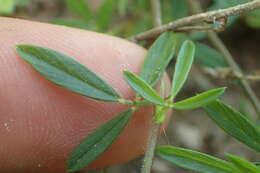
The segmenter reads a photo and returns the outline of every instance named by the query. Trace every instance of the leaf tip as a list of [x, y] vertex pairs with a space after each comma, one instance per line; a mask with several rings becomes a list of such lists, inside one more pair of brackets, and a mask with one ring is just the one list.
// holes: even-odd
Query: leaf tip
[[26, 52], [26, 50], [29, 50], [27, 49], [34, 47], [32, 45], [22, 44], [18, 44], [15, 46], [18, 53], [21, 54], [22, 52]]
[[124, 70], [123, 71], [124, 74], [129, 74], [131, 72]]
[[216, 89], [219, 91], [219, 95], [222, 95], [225, 91], [227, 88], [228, 87], [224, 87]]
[[188, 46], [196, 48], [195, 47], [195, 43], [191, 40], [185, 40], [183, 44], [186, 44]]

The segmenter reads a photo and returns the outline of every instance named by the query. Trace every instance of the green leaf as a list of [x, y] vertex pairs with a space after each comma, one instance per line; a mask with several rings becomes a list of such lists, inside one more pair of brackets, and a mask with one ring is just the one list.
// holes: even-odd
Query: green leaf
[[193, 109], [201, 107], [206, 105], [213, 101], [215, 101], [218, 97], [224, 93], [225, 89], [226, 88], [216, 88], [218, 89], [213, 89], [202, 93], [190, 98], [177, 102], [173, 104], [173, 108], [178, 109]]
[[188, 16], [189, 13], [187, 1], [179, 0], [171, 0], [170, 4], [171, 14], [173, 18], [171, 19], [174, 20], [187, 16]]
[[260, 132], [258, 128], [254, 125], [243, 115], [237, 111], [236, 111], [229, 106], [219, 101], [215, 101], [211, 103], [204, 107], [204, 109], [208, 114], [209, 117], [221, 128], [227, 133], [256, 151], [260, 152]]
[[168, 161], [173, 164], [183, 168], [186, 169], [203, 173], [234, 173], [232, 164], [229, 163], [223, 160], [213, 157], [209, 155], [194, 151], [177, 147], [169, 146], [159, 146], [156, 150], [157, 155], [159, 156], [163, 159]]
[[260, 173], [260, 168], [253, 164], [248, 161], [238, 157], [230, 154], [226, 154], [226, 156], [231, 162], [234, 166], [238, 168], [238, 170], [242, 173]]
[[111, 22], [112, 18], [113, 17], [116, 6], [117, 1], [113, 0], [104, 0], [104, 1], [100, 8], [99, 8], [97, 13], [96, 16], [97, 25], [99, 26], [100, 30], [106, 30]]
[[0, 14], [8, 15], [12, 14], [14, 10], [15, 4], [14, 0], [0, 0]]
[[71, 172], [77, 171], [87, 166], [94, 161], [104, 152], [108, 149], [121, 133], [124, 129], [128, 123], [132, 115], [133, 111], [131, 108], [115, 117], [99, 128], [90, 135], [83, 140], [70, 155], [68, 160], [67, 167], [68, 171]]
[[93, 72], [81, 64], [69, 57], [51, 49], [39, 47], [31, 45], [18, 45], [17, 48], [18, 53], [36, 70], [49, 80], [64, 88], [65, 88], [74, 92], [94, 99], [106, 101], [117, 102], [120, 97], [118, 93], [110, 86]]
[[227, 65], [225, 59], [222, 54], [221, 54], [217, 51], [215, 49], [211, 48], [205, 44], [197, 43], [196, 44], [195, 61], [204, 66], [212, 68], [223, 67], [227, 67]]
[[31, 2], [28, 1], [30, 0], [21, 0], [23, 1], [19, 0], [13, 0], [15, 4], [16, 7], [24, 7], [29, 6]]
[[65, 1], [67, 5], [70, 9], [72, 11], [77, 15], [83, 19], [84, 21], [89, 22], [91, 19], [92, 21], [92, 15], [90, 10], [85, 0], [65, 0]]
[[149, 101], [155, 104], [159, 105], [163, 105], [164, 103], [164, 99], [148, 84], [142, 79], [136, 75], [130, 72], [126, 71], [124, 71], [124, 77], [128, 84], [139, 94], [144, 98]]
[[255, 165], [259, 168], [260, 168], [260, 162], [254, 162]]
[[175, 51], [176, 43], [177, 42], [175, 38], [174, 34], [173, 34], [169, 32], [166, 32], [159, 36], [159, 37], [154, 43], [149, 50], [144, 62], [144, 63], [141, 69], [141, 78], [143, 79], [149, 84], [153, 87], [156, 85], [157, 81], [158, 81], [165, 70], [170, 61], [173, 57]]
[[191, 68], [193, 62], [195, 51], [195, 46], [193, 42], [191, 41], [185, 41], [182, 45], [176, 61], [175, 70], [173, 78], [172, 85], [171, 96], [174, 97], [176, 96], [184, 84], [187, 78]]

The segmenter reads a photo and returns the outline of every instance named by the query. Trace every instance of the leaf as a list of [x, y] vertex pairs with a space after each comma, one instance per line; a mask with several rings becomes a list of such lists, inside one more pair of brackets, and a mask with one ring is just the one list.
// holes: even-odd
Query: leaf
[[226, 154], [226, 156], [231, 162], [234, 166], [238, 168], [238, 170], [242, 173], [258, 173], [260, 172], [260, 168], [253, 164], [248, 161], [238, 157], [230, 154]]
[[98, 25], [100, 29], [100, 30], [104, 30], [108, 28], [108, 26], [111, 22], [112, 18], [113, 17], [116, 6], [117, 1], [113, 0], [104, 0], [103, 4], [101, 6], [98, 10], [97, 14], [96, 15], [96, 20]]
[[24, 7], [28, 6], [31, 2], [28, 1], [30, 0], [21, 0], [23, 1], [19, 0], [13, 0], [15, 4], [16, 7]]
[[148, 84], [142, 79], [136, 75], [130, 72], [126, 71], [124, 71], [124, 77], [128, 84], [139, 94], [144, 98], [149, 101], [155, 104], [159, 105], [163, 105], [164, 103], [164, 99]]
[[203, 173], [234, 173], [233, 170], [232, 164], [229, 163], [225, 161], [206, 154], [186, 149], [170, 146], [158, 146], [156, 150], [156, 154], [163, 159], [168, 161], [173, 164], [183, 168], [186, 169]]
[[14, 0], [0, 0], [0, 14], [9, 15], [13, 13], [14, 11], [15, 4]]
[[259, 129], [248, 120], [245, 116], [231, 108], [231, 107], [219, 101], [215, 101], [211, 103], [204, 107], [204, 109], [208, 114], [209, 117], [221, 128], [227, 133], [256, 151], [260, 152], [260, 133]]
[[260, 168], [260, 162], [254, 162], [255, 165], [259, 168]]
[[186, 80], [190, 71], [193, 62], [195, 51], [195, 46], [193, 42], [191, 41], [185, 41], [182, 45], [176, 61], [175, 70], [172, 83], [171, 96], [174, 97], [176, 96], [182, 87]]
[[143, 79], [149, 84], [153, 87], [156, 85], [157, 81], [158, 81], [165, 70], [170, 61], [173, 57], [175, 51], [176, 43], [177, 42], [175, 38], [174, 34], [170, 33], [171, 32], [166, 32], [162, 34], [161, 34], [151, 47], [148, 52], [143, 65], [141, 69], [141, 78]]
[[117, 102], [120, 97], [118, 93], [110, 86], [93, 72], [81, 64], [69, 57], [51, 49], [39, 47], [31, 45], [18, 45], [17, 48], [18, 53], [36, 70], [49, 80], [64, 88], [65, 88], [74, 92], [94, 99], [106, 101]]
[[91, 19], [92, 21], [92, 15], [90, 10], [85, 0], [65, 0], [65, 1], [67, 5], [70, 9], [73, 12], [84, 20], [84, 21], [89, 22]]
[[210, 47], [205, 44], [198, 43], [196, 44], [195, 61], [204, 66], [212, 68], [223, 67], [227, 67], [226, 61], [225, 60], [222, 54], [221, 54], [217, 51], [214, 49]]
[[132, 115], [133, 111], [131, 108], [115, 117], [99, 128], [83, 140], [70, 155], [69, 158], [67, 165], [67, 169], [70, 173], [71, 172], [77, 171], [87, 166], [94, 161], [104, 152], [108, 149], [121, 133], [124, 129], [129, 121]]
[[172, 20], [175, 20], [183, 17], [188, 16], [189, 13], [187, 1], [179, 0], [171, 0], [170, 4], [171, 14], [173, 18]]
[[225, 89], [226, 88], [216, 88], [218, 89], [213, 89], [202, 93], [190, 98], [177, 102], [173, 104], [173, 108], [178, 109], [193, 109], [201, 107], [206, 105], [213, 101], [215, 101], [218, 97], [224, 93]]

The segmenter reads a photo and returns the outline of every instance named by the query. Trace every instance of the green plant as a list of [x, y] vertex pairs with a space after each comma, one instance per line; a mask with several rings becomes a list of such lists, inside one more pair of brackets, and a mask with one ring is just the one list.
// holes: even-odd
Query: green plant
[[[243, 115], [218, 99], [223, 93], [226, 88], [219, 88], [210, 90], [190, 98], [175, 102], [175, 98], [182, 88], [187, 78], [194, 59], [200, 64], [210, 68], [223, 67], [227, 66], [223, 56], [213, 49], [201, 43], [196, 43], [197, 51], [195, 53], [195, 44], [191, 41], [176, 41], [180, 34], [173, 34], [169, 32], [165, 32], [156, 40], [149, 50], [139, 76], [127, 71], [123, 72], [125, 80], [136, 92], [136, 98], [133, 100], [127, 100], [121, 97], [119, 93], [108, 84], [100, 77], [89, 69], [80, 64], [69, 57], [58, 52], [50, 49], [29, 45], [18, 45], [17, 49], [21, 56], [35, 68], [35, 69], [49, 80], [59, 85], [76, 93], [98, 100], [127, 104], [132, 107], [118, 115], [100, 127], [94, 132], [80, 143], [71, 154], [67, 165], [68, 171], [73, 172], [81, 169], [91, 163], [110, 147], [127, 125], [134, 111], [144, 106], [150, 105], [154, 106], [154, 110], [153, 120], [155, 124], [162, 124], [165, 120], [165, 114], [167, 110], [172, 109], [185, 110], [198, 108], [202, 107], [214, 122], [227, 133], [252, 149], [258, 152], [260, 151], [260, 132], [257, 126]], [[182, 148], [171, 146], [159, 146], [156, 150], [157, 155], [171, 163], [189, 170], [208, 173], [256, 173], [260, 172], [258, 165], [232, 155], [226, 154], [228, 161], [219, 159], [202, 153]], [[178, 52], [174, 74], [172, 81], [172, 87], [170, 95], [164, 98], [154, 89], [172, 58]], [[107, 29], [113, 14], [112, 13], [115, 6], [113, 1], [106, 0], [97, 13], [95, 27], [99, 31], [103, 31]], [[79, 1], [67, 0], [66, 3], [82, 20], [93, 22], [93, 15], [84, 1]], [[179, 10], [178, 14], [175, 13], [165, 17], [166, 21], [182, 17], [186, 15], [187, 11], [184, 1], [177, 1], [184, 10]], [[125, 15], [127, 0], [121, 0], [119, 4], [120, 14]], [[219, 6], [230, 6], [229, 3], [221, 3], [217, 0], [212, 8], [219, 8]], [[146, 8], [145, 1], [139, 1], [139, 7]], [[187, 38], [198, 37], [193, 35], [185, 35], [182, 40], [187, 40]], [[210, 62], [207, 56], [213, 57]], [[145, 20], [150, 24], [151, 20]], [[118, 30], [124, 30], [120, 26]], [[178, 45], [181, 45], [178, 51]]]
[[[171, 94], [167, 98], [162, 98], [154, 89], [154, 88], [174, 54], [176, 42], [174, 35], [168, 32], [161, 35], [150, 48], [142, 68], [140, 77], [130, 72], [124, 71], [124, 77], [128, 84], [136, 91], [137, 95], [136, 100], [126, 100], [119, 95], [116, 91], [92, 71], [70, 58], [60, 53], [50, 49], [38, 47], [30, 45], [18, 45], [17, 49], [21, 56], [35, 68], [35, 69], [49, 80], [61, 86], [74, 92], [94, 99], [113, 102], [118, 102], [131, 105], [132, 107], [109, 121], [83, 140], [70, 156], [68, 163], [68, 170], [71, 172], [76, 171], [86, 166], [92, 162], [107, 149], [120, 134], [131, 118], [132, 113], [140, 107], [146, 105], [151, 105], [155, 106], [154, 121], [159, 124], [163, 123], [165, 119], [165, 112], [169, 109], [191, 109], [203, 107], [220, 127], [224, 128], [227, 132], [254, 149], [260, 151], [260, 134], [258, 130], [242, 116], [223, 103], [215, 100], [224, 92], [224, 88], [214, 89], [184, 100], [176, 102], [173, 101], [176, 95], [178, 94], [186, 80], [192, 64], [195, 51], [195, 45], [190, 41], [185, 41], [182, 45], [178, 55], [174, 74]], [[190, 167], [191, 163], [206, 165], [208, 169], [215, 169], [216, 165], [209, 160], [198, 160], [193, 158], [197, 158], [202, 154], [183, 149], [178, 149], [183, 152], [175, 152], [176, 148], [172, 147], [159, 147], [157, 151], [161, 157], [171, 161], [173, 163], [186, 168], [197, 170], [196, 167]], [[236, 170], [236, 163], [230, 167], [229, 173]], [[226, 162], [220, 160], [220, 165], [225, 167]], [[216, 159], [210, 156], [213, 160], [215, 164]], [[180, 158], [186, 158], [181, 162]], [[226, 121], [222, 118], [229, 119]], [[186, 154], [190, 152], [194, 154]]]
[[15, 11], [16, 6], [17, 7], [20, 7], [28, 5], [29, 1], [28, 3], [28, 0], [22, 0], [24, 1], [16, 0], [1, 0], [0, 3], [0, 15], [13, 15]]

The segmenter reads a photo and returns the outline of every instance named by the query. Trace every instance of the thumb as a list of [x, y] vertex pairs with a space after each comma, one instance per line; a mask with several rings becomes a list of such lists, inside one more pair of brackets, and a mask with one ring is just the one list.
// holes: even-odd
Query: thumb
[[[67, 156], [72, 150], [84, 137], [88, 135], [101, 125], [126, 109], [126, 106], [115, 103], [98, 102], [88, 98], [80, 96], [64, 89], [48, 81], [36, 72], [25, 62], [21, 59], [15, 50], [15, 44], [31, 44], [54, 49], [67, 55], [72, 57], [95, 72], [104, 79], [123, 96], [126, 98], [131, 98], [135, 95], [132, 91], [122, 79], [122, 71], [127, 70], [138, 73], [146, 52], [143, 48], [131, 43], [118, 38], [92, 32], [52, 25], [7, 18], [0, 18], [0, 36], [1, 40], [0, 49], [0, 96], [1, 100], [0, 109], [0, 139], [2, 139], [0, 146], [0, 172], [17, 172], [21, 173], [40, 172], [65, 172]], [[91, 168], [97, 168], [104, 167], [125, 162], [133, 158], [142, 153], [145, 147], [152, 111], [151, 107], [137, 111], [129, 124], [117, 141], [100, 157], [91, 166]]]

